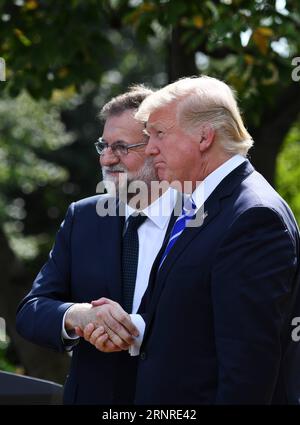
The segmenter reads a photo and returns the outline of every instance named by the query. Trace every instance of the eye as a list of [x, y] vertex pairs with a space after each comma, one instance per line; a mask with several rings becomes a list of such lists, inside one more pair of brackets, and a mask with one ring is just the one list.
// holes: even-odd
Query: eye
[[117, 142], [112, 145], [111, 144], [112, 149], [116, 152], [124, 153], [125, 151], [127, 154], [127, 144], [118, 142]]
[[157, 130], [156, 135], [157, 133], [157, 137], [160, 139], [163, 138], [164, 134], [165, 134], [164, 131], [160, 130]]

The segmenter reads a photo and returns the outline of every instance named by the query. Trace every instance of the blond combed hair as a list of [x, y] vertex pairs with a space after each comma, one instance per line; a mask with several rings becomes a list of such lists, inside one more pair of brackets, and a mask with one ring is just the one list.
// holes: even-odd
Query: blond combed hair
[[234, 91], [225, 83], [218, 79], [206, 76], [192, 77], [183, 78], [162, 88], [146, 98], [141, 105], [136, 115], [137, 119], [146, 122], [151, 113], [167, 106], [176, 108], [176, 117], [178, 125], [187, 133], [195, 133], [204, 124], [209, 124], [215, 131], [216, 142], [229, 154], [240, 154], [245, 156], [253, 144], [253, 140], [246, 128], [243, 122], [235, 97]]

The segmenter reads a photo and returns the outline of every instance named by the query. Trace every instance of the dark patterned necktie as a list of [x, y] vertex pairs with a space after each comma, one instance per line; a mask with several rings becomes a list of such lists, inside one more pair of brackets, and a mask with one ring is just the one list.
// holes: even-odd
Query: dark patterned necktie
[[122, 255], [122, 265], [123, 303], [123, 307], [126, 312], [131, 313], [132, 311], [133, 300], [135, 287], [137, 271], [139, 250], [138, 229], [141, 224], [146, 220], [147, 216], [139, 214], [140, 215], [131, 215], [128, 219], [128, 223], [127, 228], [125, 234], [123, 238]]

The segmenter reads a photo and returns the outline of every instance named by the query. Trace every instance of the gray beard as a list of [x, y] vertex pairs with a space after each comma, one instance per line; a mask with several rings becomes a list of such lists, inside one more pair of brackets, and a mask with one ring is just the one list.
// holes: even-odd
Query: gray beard
[[[128, 201], [134, 197], [137, 193], [131, 193], [128, 191], [130, 184], [136, 182], [141, 181], [145, 183], [150, 190], [151, 182], [158, 180], [155, 170], [153, 166], [153, 162], [152, 158], [147, 158], [142, 168], [138, 171], [134, 173], [128, 172], [127, 168], [121, 165], [116, 165], [109, 167], [102, 167], [103, 181], [106, 189], [110, 195]], [[116, 171], [121, 171], [117, 178], [113, 176], [111, 176], [109, 172], [113, 172]], [[105, 182], [110, 183], [106, 185]]]

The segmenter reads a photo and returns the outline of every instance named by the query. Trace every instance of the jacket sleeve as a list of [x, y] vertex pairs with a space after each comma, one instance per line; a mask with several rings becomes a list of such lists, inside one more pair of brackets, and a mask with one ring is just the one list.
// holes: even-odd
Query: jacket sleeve
[[216, 404], [266, 404], [270, 403], [278, 375], [282, 346], [281, 335], [288, 311], [298, 261], [294, 241], [280, 216], [274, 210], [263, 207], [251, 208], [241, 215], [228, 231], [218, 251], [212, 274], [212, 297], [214, 313], [215, 337], [219, 368], [218, 387], [216, 398]]
[[61, 336], [62, 328], [62, 322], [65, 311], [73, 304], [69, 302], [71, 298], [70, 286], [71, 250], [71, 239], [74, 216], [74, 203], [69, 206], [65, 219], [64, 219], [56, 236], [54, 245], [50, 253], [47, 261], [37, 276], [29, 293], [22, 301], [18, 307], [17, 312], [16, 324], [17, 330], [24, 338], [39, 345], [61, 351], [65, 349]]

